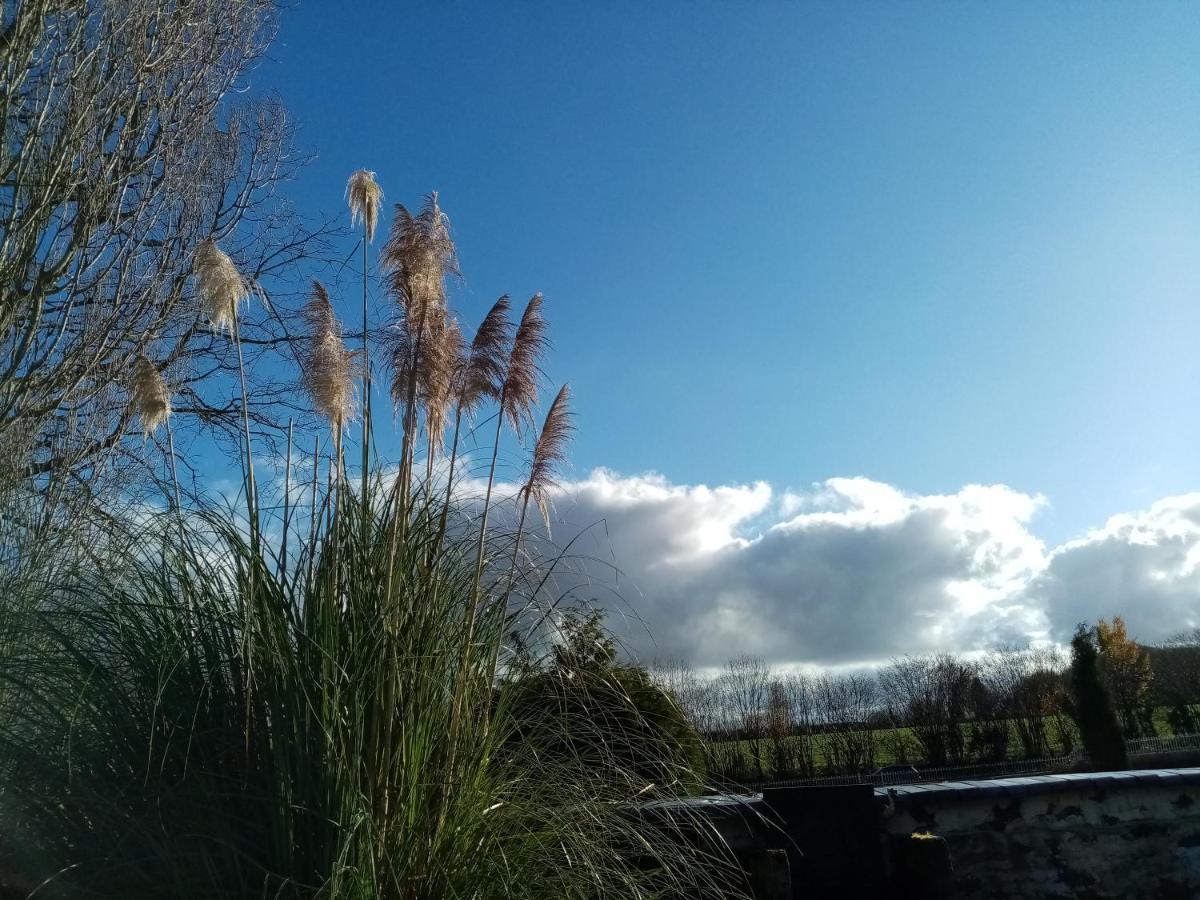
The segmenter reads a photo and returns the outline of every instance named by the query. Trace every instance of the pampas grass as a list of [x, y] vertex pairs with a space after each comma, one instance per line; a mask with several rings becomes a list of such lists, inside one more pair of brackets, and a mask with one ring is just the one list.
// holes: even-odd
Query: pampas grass
[[384, 195], [382, 190], [375, 180], [375, 171], [360, 169], [353, 172], [347, 183], [346, 195], [351, 215], [351, 228], [355, 227], [360, 220], [363, 224], [367, 243], [373, 241]]
[[[504, 597], [510, 596], [514, 586], [529, 504], [532, 499], [541, 513], [548, 535], [550, 530], [548, 495], [554, 483], [555, 468], [565, 459], [567, 445], [574, 431], [571, 414], [568, 407], [570, 394], [568, 385], [562, 385], [548, 412], [536, 443], [527, 478], [518, 492], [520, 511]], [[494, 648], [494, 658], [499, 659], [499, 645]]]
[[381, 261], [389, 291], [399, 304], [415, 331], [419, 331], [426, 313], [434, 307], [445, 307], [446, 278], [459, 274], [456, 251], [451, 235], [449, 219], [440, 208], [437, 192], [432, 192], [416, 216], [401, 204], [396, 204], [392, 228], [381, 255]]
[[415, 391], [417, 377], [414, 336], [408, 326], [407, 320], [401, 319], [389, 327], [387, 338], [392, 374], [390, 389], [393, 404], [401, 408], [407, 401], [411, 391]]
[[328, 292], [320, 282], [313, 281], [310, 299], [302, 312], [310, 329], [309, 346], [303, 358], [303, 381], [316, 410], [330, 422], [335, 431], [339, 431], [356, 418], [357, 408], [354, 395], [355, 353], [346, 349]]
[[493, 305], [477, 330], [461, 369], [458, 381], [458, 402], [463, 412], [470, 416], [483, 401], [499, 401], [504, 381], [506, 354], [511, 336], [511, 327], [508, 317], [510, 306], [509, 297], [505, 295], [498, 299]]
[[456, 374], [461, 370], [464, 350], [461, 330], [456, 319], [443, 315], [430, 332], [428, 345], [429, 351], [421, 368], [420, 393], [425, 410], [426, 430], [429, 443], [429, 460], [430, 466], [436, 453], [443, 445], [447, 417], [453, 398]]
[[568, 405], [570, 394], [569, 385], [563, 385], [556, 396], [548, 412], [536, 443], [526, 482], [521, 488], [519, 494], [523, 501], [518, 535], [523, 531], [525, 508], [532, 499], [541, 513], [548, 532], [550, 527], [548, 501], [550, 491], [554, 484], [555, 470], [566, 458], [566, 449], [574, 429]]
[[454, 375], [455, 417], [445, 495], [439, 526], [439, 541], [445, 533], [453, 491], [462, 416], [473, 417], [479, 406], [486, 401], [500, 401], [511, 330], [508, 314], [510, 306], [507, 294], [495, 302], [481, 323], [465, 356], [461, 357], [458, 368]]
[[484, 562], [484, 546], [503, 422], [506, 416], [519, 437], [525, 425], [532, 423], [532, 410], [537, 401], [539, 384], [542, 376], [540, 360], [547, 347], [547, 325], [541, 311], [544, 300], [541, 293], [537, 293], [528, 302], [513, 340], [501, 383], [498, 404], [500, 408], [497, 419], [484, 503], [484, 511], [481, 518], [476, 559], [476, 579], [481, 578]]
[[430, 355], [429, 331], [443, 323], [446, 312], [446, 280], [458, 274], [457, 257], [448, 219], [440, 207], [437, 193], [433, 191], [415, 217], [401, 204], [397, 203], [390, 233], [381, 255], [381, 263], [389, 292], [397, 304], [400, 315], [393, 327], [393, 399], [402, 412], [403, 433], [397, 497], [403, 507], [407, 503], [416, 443], [417, 388], [421, 380], [426, 356]]
[[254, 507], [257, 498], [250, 427], [249, 396], [238, 319], [239, 306], [249, 297], [249, 286], [230, 257], [218, 247], [214, 239], [208, 237], [197, 246], [193, 262], [193, 273], [196, 279], [202, 309], [214, 331], [229, 333], [237, 353], [239, 385], [241, 392], [241, 413], [244, 444], [242, 462], [244, 483], [251, 527], [258, 528], [258, 520]]
[[[467, 349], [445, 303], [445, 279], [457, 270], [446, 220], [434, 194], [416, 217], [399, 207], [385, 254], [389, 285], [399, 305], [393, 395], [405, 418], [398, 491], [375, 479], [332, 478], [322, 495], [314, 446], [310, 513], [264, 524], [255, 480], [236, 310], [247, 289], [232, 262], [210, 240], [196, 254], [199, 291], [214, 327], [229, 328], [239, 353], [246, 481], [245, 511], [195, 506], [184, 515], [143, 516], [63, 548], [44, 572], [27, 566], [0, 599], [0, 836], [0, 883], [40, 897], [247, 900], [584, 900], [735, 896], [737, 872], [709, 821], [687, 809], [647, 817], [641, 804], [671, 797], [695, 774], [639, 737], [646, 729], [594, 714], [587, 703], [557, 704], [530, 674], [556, 655], [542, 586], [552, 579], [552, 561], [525, 592], [513, 588], [528, 505], [544, 510], [572, 428], [565, 386], [550, 406], [515, 511], [489, 520], [500, 427], [531, 422], [546, 341], [539, 294], [512, 335], [506, 298], [496, 301]], [[457, 421], [495, 402], [498, 431], [479, 528], [446, 528], [453, 494], [435, 487], [431, 466], [451, 404]], [[328, 292], [316, 281], [303, 314], [309, 333], [301, 373], [315, 410], [331, 422], [340, 454], [341, 432], [354, 415], [354, 356], [346, 349]], [[152, 363], [139, 364], [132, 395], [146, 428], [164, 413]], [[425, 478], [412, 479], [413, 437], [422, 421], [430, 442]], [[631, 748], [640, 765], [626, 765], [606, 744]], [[291, 430], [284, 489], [291, 483]], [[448, 464], [453, 483], [457, 432]]]
[[351, 228], [361, 219], [364, 230], [362, 246], [362, 395], [364, 409], [362, 443], [362, 478], [369, 478], [371, 434], [370, 428], [371, 386], [371, 373], [369, 349], [369, 338], [370, 332], [368, 290], [369, 269], [368, 262], [368, 245], [373, 241], [383, 198], [382, 190], [375, 180], [373, 171], [362, 169], [355, 171], [348, 180], [346, 194], [351, 214]]
[[514, 431], [520, 433], [524, 425], [532, 425], [534, 408], [538, 399], [538, 389], [542, 375], [539, 363], [548, 346], [547, 324], [542, 314], [543, 296], [539, 292], [530, 299], [523, 314], [513, 342], [502, 390], [502, 410], [507, 415]]
[[165, 380], [155, 365], [146, 356], [139, 356], [134, 367], [134, 373], [130, 386], [130, 396], [131, 404], [141, 421], [144, 434], [149, 435], [153, 434], [168, 421], [172, 411], [171, 406], [170, 392]]
[[249, 295], [248, 286], [230, 257], [218, 247], [214, 240], [206, 239], [199, 244], [194, 257], [194, 269], [202, 310], [215, 331], [233, 331], [239, 306]]
[[[505, 675], [492, 656], [513, 629], [539, 614], [532, 605], [485, 593], [472, 641], [464, 641], [472, 574], [470, 546], [449, 538], [435, 579], [422, 568], [433, 516], [412, 514], [408, 542], [390, 555], [392, 502], [374, 488], [365, 497], [347, 489], [313, 540], [285, 533], [291, 567], [277, 565], [282, 549], [260, 543], [221, 511], [196, 511], [184, 519], [145, 520], [86, 549], [104, 564], [68, 565], [22, 582], [7, 602], [0, 662], [0, 831], [5, 837], [4, 883], [40, 897], [177, 900], [510, 900], [724, 897], [733, 872], [710, 825], [697, 814], [653, 822], [638, 814], [639, 803], [670, 798], [685, 769], [665, 761], [652, 785], [644, 774], [656, 756], [646, 744], [637, 769], [610, 758], [601, 745], [636, 738], [619, 723], [595, 720], [588, 705], [529, 702], [536, 684]], [[534, 658], [553, 657], [552, 646], [532, 647]], [[579, 738], [564, 750], [563, 734]]]

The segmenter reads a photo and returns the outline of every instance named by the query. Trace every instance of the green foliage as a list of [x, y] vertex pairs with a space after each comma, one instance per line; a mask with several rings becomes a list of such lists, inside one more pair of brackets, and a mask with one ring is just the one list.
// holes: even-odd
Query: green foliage
[[1153, 736], [1154, 730], [1149, 699], [1154, 676], [1149, 653], [1128, 636], [1123, 618], [1117, 616], [1110, 621], [1100, 619], [1094, 631], [1100, 654], [1100, 671], [1120, 719], [1123, 732], [1130, 737]]
[[695, 790], [703, 781], [704, 761], [701, 739], [672, 698], [654, 684], [645, 667], [617, 662], [616, 646], [603, 628], [601, 612], [592, 610], [585, 615], [568, 617], [558, 625], [560, 635], [545, 666], [526, 664], [514, 677], [513, 709], [523, 728], [514, 737], [524, 741], [526, 728], [546, 735], [539, 743], [541, 751], [554, 759], [588, 757], [591, 766], [601, 770], [615, 769], [642, 781], [647, 789]]
[[1099, 641], [1096, 632], [1080, 624], [1072, 641], [1071, 679], [1073, 694], [1073, 716], [1079, 728], [1081, 739], [1094, 765], [1103, 770], [1117, 770], [1126, 768], [1128, 764], [1122, 732], [1108, 689], [1101, 674]]
[[[729, 872], [715, 842], [688, 843], [675, 841], [679, 822], [645, 821], [629, 814], [638, 801], [673, 796], [669, 780], [647, 785], [647, 767], [676, 772], [679, 764], [653, 755], [668, 742], [637, 741], [638, 769], [627, 768], [633, 749], [600, 728], [577, 740], [575, 711], [543, 705], [533, 717], [526, 683], [494, 678], [510, 631], [537, 623], [534, 607], [487, 590], [473, 609], [474, 536], [436, 545], [437, 512], [416, 501], [406, 512], [406, 540], [398, 543], [394, 494], [372, 490], [364, 497], [338, 492], [315, 539], [292, 540], [288, 566], [226, 516], [169, 517], [96, 546], [92, 559], [35, 577], [23, 573], [6, 599], [5, 655], [0, 671], [0, 822], [8, 885], [46, 897], [179, 898], [542, 898], [712, 896]], [[638, 681], [623, 674], [615, 681], [634, 702], [622, 714], [626, 732], [643, 734], [637, 709], [653, 707]]]

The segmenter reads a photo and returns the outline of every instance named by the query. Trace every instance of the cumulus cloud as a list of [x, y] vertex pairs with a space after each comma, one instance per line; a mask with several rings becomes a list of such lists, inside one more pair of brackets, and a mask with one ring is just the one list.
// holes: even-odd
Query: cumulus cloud
[[876, 661], [907, 652], [978, 649], [999, 644], [1066, 639], [1077, 621], [1122, 613], [1137, 636], [1152, 641], [1196, 624], [1200, 583], [1200, 494], [1166, 499], [1143, 513], [1118, 517], [1081, 539], [1049, 550], [1030, 528], [1044, 498], [999, 485], [969, 485], [950, 495], [915, 495], [866, 478], [833, 478], [804, 491], [775, 492], [765, 483], [716, 487], [672, 484], [660, 475], [622, 476], [599, 469], [583, 480], [562, 486], [557, 497], [557, 541], [571, 541], [576, 582], [567, 586], [613, 609], [612, 621], [638, 655], [683, 657], [700, 666], [719, 665], [735, 653], [754, 653], [777, 663], [845, 664]]
[[1159, 640], [1200, 625], [1200, 492], [1162, 499], [1143, 512], [1113, 516], [1103, 527], [1054, 549], [1043, 572], [1027, 588], [1029, 598], [1052, 612], [1056, 638], [1065, 639], [1076, 623], [1114, 615], [1123, 616], [1131, 633], [1144, 641]]

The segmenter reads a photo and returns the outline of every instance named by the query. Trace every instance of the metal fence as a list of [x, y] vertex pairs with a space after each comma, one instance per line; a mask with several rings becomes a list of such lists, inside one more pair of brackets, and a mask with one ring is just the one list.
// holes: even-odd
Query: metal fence
[[1127, 755], [1132, 756], [1195, 750], [1200, 751], [1200, 734], [1188, 734], [1165, 737], [1153, 737], [1128, 740], [1126, 743]]
[[[813, 786], [834, 786], [866, 783], [878, 786], [906, 784], [929, 781], [937, 782], [983, 780], [1023, 775], [1045, 774], [1062, 771], [1087, 763], [1087, 754], [1081, 747], [1072, 752], [1058, 756], [1029, 760], [1013, 760], [994, 763], [919, 769], [907, 772], [898, 771], [767, 781], [748, 785], [756, 789]], [[1200, 751], [1200, 733], [1174, 736], [1132, 739], [1126, 742], [1127, 754], [1131, 759], [1140, 756], [1183, 751]]]

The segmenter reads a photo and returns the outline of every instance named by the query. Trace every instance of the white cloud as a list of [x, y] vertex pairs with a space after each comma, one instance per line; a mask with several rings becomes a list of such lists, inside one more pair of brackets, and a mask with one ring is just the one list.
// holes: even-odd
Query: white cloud
[[585, 560], [572, 568], [583, 579], [567, 585], [622, 613], [626, 608], [613, 597], [622, 596], [645, 623], [622, 628], [619, 614], [612, 620], [638, 655], [683, 656], [700, 665], [717, 665], [738, 652], [756, 653], [777, 662], [837, 664], [876, 661], [896, 654], [940, 649], [971, 650], [996, 644], [1068, 637], [1076, 621], [1122, 613], [1137, 636], [1154, 641], [1200, 621], [1200, 494], [1166, 499], [1142, 513], [1118, 517], [1081, 539], [1048, 551], [1030, 526], [1044, 499], [1000, 485], [970, 485], [948, 495], [914, 495], [866, 478], [834, 478], [803, 491], [776, 493], [765, 483], [716, 487], [672, 484], [660, 475], [625, 477], [599, 469], [584, 480], [563, 486], [556, 501], [558, 543], [575, 538], [572, 555]]
[[1028, 586], [1027, 593], [1033, 601], [1052, 611], [1058, 639], [1067, 637], [1076, 622], [1122, 614], [1131, 633], [1146, 641], [1158, 640], [1200, 624], [1200, 492], [1161, 499], [1144, 512], [1112, 516], [1105, 525], [1052, 551], [1045, 571]]

